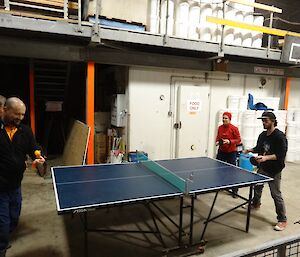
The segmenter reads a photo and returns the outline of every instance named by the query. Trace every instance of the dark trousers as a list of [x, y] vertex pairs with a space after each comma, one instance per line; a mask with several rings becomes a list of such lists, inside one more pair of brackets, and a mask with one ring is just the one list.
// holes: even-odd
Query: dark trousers
[[0, 253], [5, 251], [9, 243], [9, 240], [11, 232], [15, 229], [18, 223], [21, 210], [22, 201], [21, 188], [17, 189], [3, 192], [0, 191]]
[[[285, 204], [283, 199], [282, 196], [280, 188], [281, 186], [281, 172], [274, 176], [274, 180], [268, 182], [272, 198], [273, 198], [277, 215], [277, 218], [278, 222], [282, 222], [287, 221]], [[257, 205], [261, 204], [261, 198], [264, 185], [262, 184], [263, 185], [258, 185], [254, 187], [254, 192], [253, 205]], [[260, 168], [257, 173], [271, 177], [271, 175], [267, 172]]]
[[[228, 163], [236, 166], [237, 162], [236, 164], [237, 156], [237, 152], [228, 152], [230, 153], [223, 152], [219, 150], [217, 154], [217, 159]], [[238, 188], [234, 187], [235, 188], [232, 188], [233, 193], [237, 193], [238, 192]]]

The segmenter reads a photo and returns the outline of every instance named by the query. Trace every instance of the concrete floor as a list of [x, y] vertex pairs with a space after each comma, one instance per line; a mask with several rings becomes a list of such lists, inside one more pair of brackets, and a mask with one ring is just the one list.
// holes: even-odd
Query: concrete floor
[[[83, 256], [83, 235], [80, 220], [78, 216], [65, 215], [61, 216], [57, 215], [53, 188], [51, 179], [44, 179], [38, 176], [32, 171], [28, 171], [24, 177], [23, 186], [23, 206], [20, 223], [12, 239], [12, 246], [7, 252], [7, 257], [78, 257]], [[249, 233], [243, 231], [245, 224], [245, 209], [241, 208], [222, 217], [214, 222], [210, 223], [205, 238], [208, 242], [205, 248], [205, 252], [199, 256], [207, 257], [218, 256], [239, 250], [254, 247], [269, 241], [292, 235], [300, 234], [300, 224], [292, 224], [300, 218], [299, 192], [300, 180], [300, 165], [288, 163], [283, 173], [282, 190], [284, 198], [286, 202], [289, 224], [286, 230], [281, 232], [274, 231], [272, 226], [277, 222], [273, 202], [267, 185], [265, 188], [262, 201], [262, 206], [260, 210], [252, 212]], [[103, 234], [90, 234], [89, 241], [90, 257], [101, 256], [105, 257], [156, 256], [164, 256], [158, 241], [153, 235], [129, 234], [119, 234], [115, 233]], [[92, 226], [96, 222], [104, 227], [112, 226], [129, 229], [144, 228], [152, 225], [149, 215], [141, 205], [132, 205], [100, 210], [89, 213]], [[195, 214], [194, 239], [199, 240], [204, 218], [207, 214], [214, 195], [208, 194], [199, 196], [196, 202], [197, 209]], [[222, 192], [216, 204], [215, 214], [241, 201], [240, 199], [233, 199], [227, 192]], [[171, 215], [178, 213], [178, 199], [159, 203]], [[172, 231], [167, 230], [161, 226], [163, 237], [168, 246], [175, 246], [172, 235], [176, 228], [171, 228]], [[243, 189], [239, 192], [246, 197], [248, 193], [248, 189]], [[192, 247], [193, 251], [197, 247]], [[185, 223], [187, 227], [187, 219]]]

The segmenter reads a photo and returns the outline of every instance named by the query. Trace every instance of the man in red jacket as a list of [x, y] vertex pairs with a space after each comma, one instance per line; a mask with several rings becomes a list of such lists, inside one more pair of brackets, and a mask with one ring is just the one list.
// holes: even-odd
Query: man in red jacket
[[[237, 127], [231, 124], [232, 113], [228, 112], [224, 112], [223, 115], [223, 125], [219, 126], [217, 135], [216, 140], [216, 145], [219, 146], [218, 152], [217, 155], [217, 159], [231, 164], [236, 165], [237, 153], [237, 149], [236, 145], [240, 143], [241, 141], [240, 135], [239, 131]], [[238, 188], [234, 188], [232, 189], [233, 193], [233, 197], [236, 198], [237, 196]]]

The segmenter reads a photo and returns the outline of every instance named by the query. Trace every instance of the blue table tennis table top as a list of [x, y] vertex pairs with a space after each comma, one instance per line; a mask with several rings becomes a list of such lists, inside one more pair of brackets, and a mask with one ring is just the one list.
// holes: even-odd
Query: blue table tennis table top
[[[83, 209], [94, 208], [124, 203], [136, 202], [145, 200], [158, 199], [162, 199], [184, 195], [181, 191], [160, 177], [154, 174], [140, 163], [123, 163], [119, 164], [109, 164], [97, 165], [52, 167], [52, 176], [58, 213], [79, 211]], [[249, 172], [240, 168], [206, 157], [198, 157], [155, 161], [178, 176], [184, 179], [190, 178], [192, 173], [192, 182], [189, 189], [190, 194], [204, 193], [234, 187], [242, 187], [270, 181], [271, 179], [265, 176]]]

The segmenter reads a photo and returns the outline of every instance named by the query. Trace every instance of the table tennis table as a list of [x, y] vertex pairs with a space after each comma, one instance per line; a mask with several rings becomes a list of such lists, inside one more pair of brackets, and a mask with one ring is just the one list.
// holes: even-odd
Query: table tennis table
[[[160, 234], [158, 223], [154, 214], [149, 207], [149, 203], [153, 204], [157, 201], [172, 198], [179, 198], [180, 202], [178, 228], [178, 247], [182, 247], [182, 234], [184, 233], [182, 227], [183, 207], [183, 198], [188, 197], [191, 201], [190, 210], [189, 240], [188, 245], [193, 245], [194, 201], [197, 195], [212, 192], [216, 193], [203, 229], [200, 240], [202, 242], [209, 222], [250, 202], [252, 198], [253, 186], [259, 183], [264, 183], [272, 180], [271, 178], [244, 170], [238, 167], [207, 157], [199, 157], [195, 158], [187, 158], [153, 161], [142, 161], [135, 163], [107, 164], [53, 167], [52, 174], [55, 195], [58, 214], [70, 213], [83, 215], [84, 230], [85, 236], [85, 255], [88, 256], [88, 232], [107, 232], [112, 230], [92, 229], [88, 227], [87, 213], [95, 209], [134, 203], [145, 203], [151, 213], [155, 229], [152, 231], [138, 231], [144, 233], [154, 233], [162, 243], [163, 247], [166, 247]], [[212, 217], [212, 212], [215, 205], [218, 194], [221, 190], [228, 190], [233, 187], [249, 187], [249, 194], [248, 198], [239, 196], [244, 202], [219, 215]], [[250, 218], [250, 204], [247, 204], [246, 230], [248, 233]], [[123, 231], [126, 232], [138, 232], [136, 231]], [[172, 223], [176, 223], [169, 218]]]

